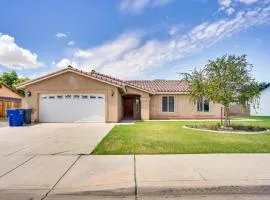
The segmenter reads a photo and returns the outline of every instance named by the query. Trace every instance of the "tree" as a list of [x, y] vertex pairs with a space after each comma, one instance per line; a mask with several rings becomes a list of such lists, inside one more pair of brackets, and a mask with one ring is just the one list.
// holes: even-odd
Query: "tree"
[[18, 79], [18, 76], [15, 70], [11, 70], [10, 72], [4, 72], [0, 77], [0, 81], [5, 84], [11, 87], [13, 87], [14, 82]]
[[17, 90], [16, 87], [17, 84], [24, 82], [29, 80], [29, 78], [25, 77], [19, 77], [16, 71], [14, 70], [12, 70], [8, 72], [4, 72], [1, 76], [0, 74], [0, 82], [5, 84], [10, 87], [16, 90], [21, 94], [24, 95], [24, 91], [20, 90]]
[[247, 102], [251, 103], [258, 100], [260, 94], [259, 85], [255, 80], [251, 74], [253, 66], [247, 62], [246, 55], [239, 56], [231, 55], [226, 55], [222, 57], [215, 60], [209, 60], [205, 67], [201, 70], [197, 70], [196, 67], [193, 71], [186, 73], [181, 74], [185, 77], [183, 78], [189, 82], [189, 92], [191, 100], [195, 102], [201, 97], [208, 98], [209, 101], [220, 104], [224, 106], [224, 115], [225, 113], [224, 127], [229, 127], [229, 117], [230, 119], [229, 111], [230, 105], [233, 103], [239, 104], [246, 108]]
[[265, 89], [266, 88], [270, 86], [270, 83], [265, 82], [261, 82], [260, 84], [259, 82], [259, 87], [260, 91]]

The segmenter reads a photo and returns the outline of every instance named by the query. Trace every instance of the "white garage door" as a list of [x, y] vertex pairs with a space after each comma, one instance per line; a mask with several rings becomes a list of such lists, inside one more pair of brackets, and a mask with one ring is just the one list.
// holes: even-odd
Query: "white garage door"
[[43, 94], [40, 96], [39, 111], [39, 121], [42, 122], [105, 122], [105, 99], [104, 94]]

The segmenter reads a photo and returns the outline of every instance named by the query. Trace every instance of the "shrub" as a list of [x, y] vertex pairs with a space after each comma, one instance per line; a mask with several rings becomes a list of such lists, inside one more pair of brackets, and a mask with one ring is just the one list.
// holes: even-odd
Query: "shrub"
[[[251, 132], [255, 132], [266, 131], [267, 129], [267, 128], [256, 126], [237, 125], [230, 125], [231, 131], [240, 131]], [[218, 124], [204, 125], [186, 125], [187, 127], [200, 129], [213, 130], [220, 131], [229, 130], [226, 128], [222, 127], [220, 123], [216, 123]]]

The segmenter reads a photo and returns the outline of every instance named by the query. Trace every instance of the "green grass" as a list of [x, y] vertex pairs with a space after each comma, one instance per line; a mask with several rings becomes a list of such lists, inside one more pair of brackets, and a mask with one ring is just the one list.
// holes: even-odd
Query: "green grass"
[[[111, 131], [101, 142], [94, 151], [93, 154], [103, 155], [106, 154], [112, 155], [117, 154], [175, 154], [208, 153], [270, 153], [270, 133], [254, 135], [226, 134], [222, 133], [206, 132], [181, 128], [183, 125], [200, 124], [214, 124], [218, 122], [178, 122], [174, 121], [170, 122], [166, 121], [149, 121], [147, 122], [139, 122], [134, 125], [116, 125]], [[233, 124], [252, 125], [266, 127], [270, 128], [270, 117], [260, 117], [254, 118], [252, 119], [258, 119], [263, 121], [253, 122], [233, 122]]]

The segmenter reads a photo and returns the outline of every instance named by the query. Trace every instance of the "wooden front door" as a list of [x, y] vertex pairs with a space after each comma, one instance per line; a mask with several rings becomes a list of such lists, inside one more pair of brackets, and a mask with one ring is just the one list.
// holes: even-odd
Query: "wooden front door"
[[133, 98], [124, 98], [124, 118], [133, 118], [134, 114], [133, 116]]

